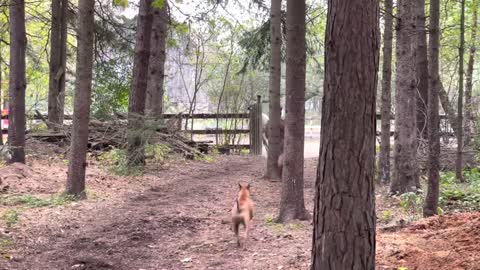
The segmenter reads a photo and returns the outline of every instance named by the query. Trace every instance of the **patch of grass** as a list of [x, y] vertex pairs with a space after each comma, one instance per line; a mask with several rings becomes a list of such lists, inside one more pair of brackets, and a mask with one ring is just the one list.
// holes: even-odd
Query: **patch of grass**
[[19, 219], [19, 213], [17, 210], [13, 209], [9, 209], [5, 211], [1, 217], [1, 218], [5, 223], [7, 227], [7, 228], [11, 228], [13, 226], [18, 223]]
[[271, 225], [275, 223], [274, 220], [274, 219], [273, 215], [266, 215], [265, 218], [265, 222], [267, 225]]
[[59, 206], [67, 204], [78, 199], [76, 196], [63, 193], [59, 193], [45, 199], [36, 197], [29, 195], [8, 195], [0, 196], [0, 204], [6, 206], [21, 206], [29, 208], [34, 208], [54, 206]]
[[386, 223], [384, 224], [388, 223], [393, 220], [393, 214], [391, 210], [386, 210], [381, 212], [381, 215], [379, 219], [381, 223]]
[[198, 161], [202, 161], [208, 163], [212, 163], [216, 161], [216, 159], [214, 155], [205, 155], [203, 156], [195, 155], [194, 159]]
[[139, 167], [129, 168], [128, 164], [127, 151], [124, 149], [120, 149], [116, 148], [109, 151], [102, 153], [99, 157], [99, 161], [101, 166], [105, 167], [108, 171], [116, 175], [122, 176], [131, 175], [141, 175], [143, 172], [143, 167]]
[[9, 236], [0, 235], [0, 253], [4, 253], [9, 247], [13, 245], [13, 242], [12, 238], [8, 237]]
[[303, 229], [304, 225], [301, 223], [290, 223], [289, 225], [288, 223], [288, 228], [292, 230], [299, 230]]

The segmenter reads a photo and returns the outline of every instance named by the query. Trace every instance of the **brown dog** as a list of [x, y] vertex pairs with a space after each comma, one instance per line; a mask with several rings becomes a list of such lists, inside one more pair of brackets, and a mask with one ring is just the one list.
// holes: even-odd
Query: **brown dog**
[[241, 246], [240, 241], [239, 230], [240, 224], [243, 224], [245, 231], [245, 239], [244, 246], [245, 248], [249, 231], [251, 228], [253, 216], [253, 202], [250, 197], [250, 183], [245, 186], [239, 183], [239, 190], [238, 197], [236, 200], [232, 209], [232, 228], [236, 236], [237, 240], [237, 244], [239, 247]]

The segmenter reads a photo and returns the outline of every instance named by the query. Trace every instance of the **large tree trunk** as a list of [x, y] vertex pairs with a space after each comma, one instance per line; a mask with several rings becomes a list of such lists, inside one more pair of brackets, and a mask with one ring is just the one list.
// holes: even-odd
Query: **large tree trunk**
[[457, 119], [457, 123], [456, 125], [458, 129], [457, 144], [456, 169], [456, 177], [458, 181], [463, 181], [462, 171], [463, 171], [463, 133], [463, 108], [464, 86], [464, 56], [465, 36], [464, 38], [465, 30], [465, 0], [460, 0], [461, 8], [460, 31], [460, 36], [459, 59], [459, 81], [458, 85], [459, 87], [458, 98]]
[[439, 196], [439, 173], [440, 163], [439, 159], [440, 155], [440, 140], [439, 131], [440, 127], [439, 110], [439, 91], [440, 87], [439, 68], [439, 44], [440, 30], [439, 26], [440, 10], [440, 0], [430, 0], [430, 14], [429, 31], [430, 35], [429, 46], [429, 79], [429, 93], [428, 114], [428, 138], [429, 142], [428, 163], [428, 189], [423, 213], [425, 217], [435, 215], [437, 212]]
[[414, 3], [414, 11], [416, 23], [415, 25], [416, 29], [416, 56], [415, 61], [416, 67], [417, 89], [418, 87], [417, 96], [417, 110], [416, 114], [417, 136], [422, 139], [427, 137], [427, 117], [428, 95], [428, 66], [427, 45], [427, 41], [425, 25], [425, 0], [416, 0]]
[[26, 119], [25, 114], [26, 70], [26, 62], [25, 58], [26, 48], [25, 13], [25, 0], [10, 0], [10, 61], [9, 84], [9, 122], [8, 139], [11, 149], [11, 156], [8, 162], [11, 163], [18, 162], [25, 163], [25, 139]]
[[52, 0], [52, 14], [50, 52], [50, 67], [49, 82], [48, 105], [48, 118], [49, 128], [54, 128], [63, 124], [64, 111], [65, 89], [66, 61], [67, 33], [67, 18], [68, 0]]
[[417, 166], [416, 161], [416, 132], [416, 106], [417, 88], [416, 69], [414, 64], [416, 59], [415, 47], [410, 44], [415, 43], [415, 35], [410, 34], [415, 32], [415, 18], [413, 12], [414, 2], [417, 0], [400, 0], [398, 6], [397, 36], [396, 57], [396, 91], [395, 102], [396, 100], [395, 129], [394, 168], [391, 189], [391, 193], [403, 193], [416, 190], [418, 182]]
[[133, 75], [133, 79], [129, 98], [128, 131], [127, 137], [128, 141], [128, 163], [130, 167], [145, 165], [144, 148], [145, 141], [144, 134], [144, 115], [147, 86], [147, 78], [149, 62], [151, 34], [152, 30], [152, 0], [141, 0], [137, 22], [137, 28]]
[[478, 0], [473, 0], [473, 10], [471, 36], [471, 43], [469, 53], [469, 58], [467, 68], [466, 76], [465, 99], [465, 121], [464, 125], [465, 135], [465, 146], [471, 143], [472, 137], [474, 133], [474, 116], [472, 99], [473, 85], [473, 76], [475, 59], [477, 40], [478, 16]]
[[[1, 49], [1, 43], [0, 46], [0, 104], [3, 100], [2, 83], [2, 78], [3, 80], [2, 73], [2, 69], [3, 57]], [[1, 104], [0, 107], [0, 145], [4, 145], [3, 138], [3, 130], [2, 125], [3, 121], [1, 115], [2, 117], [2, 109]], [[3, 109], [5, 109], [4, 107]]]
[[305, 0], [287, 0], [287, 41], [286, 98], [285, 139], [284, 146], [285, 152], [284, 165], [282, 179], [282, 188], [280, 206], [280, 211], [277, 221], [284, 223], [294, 219], [307, 219], [309, 216], [304, 204], [304, 144], [305, 122], [305, 106], [306, 52], [306, 42], [305, 38], [306, 32], [305, 24], [306, 14], [306, 7]]
[[166, 43], [168, 19], [168, 10], [167, 1], [165, 1], [163, 6], [161, 9], [153, 8], [153, 17], [151, 37], [149, 67], [148, 71], [147, 92], [145, 110], [147, 116], [157, 118], [162, 118], [163, 110], [164, 85], [166, 52]]
[[68, 194], [72, 194], [83, 197], [85, 196], [85, 185], [86, 157], [89, 131], [88, 127], [90, 112], [92, 80], [93, 56], [94, 28], [94, 6], [95, 0], [79, 0], [78, 12], [77, 51], [75, 89], [72, 139], [71, 143], [66, 191]]
[[281, 115], [280, 96], [281, 80], [281, 49], [282, 45], [281, 24], [281, 10], [282, 0], [271, 0], [271, 25], [270, 29], [271, 33], [271, 51], [270, 68], [269, 91], [269, 98], [270, 100], [269, 107], [268, 138], [267, 165], [265, 178], [273, 180], [281, 179], [278, 163], [278, 159], [283, 150], [283, 138], [281, 135], [280, 125]]
[[315, 196], [312, 259], [311, 270], [340, 269], [354, 269], [371, 270], [375, 269], [375, 225], [374, 182], [376, 106], [377, 74], [379, 62], [379, 0], [360, 0], [340, 1], [328, 0], [329, 10], [327, 16], [325, 74], [321, 127], [321, 142]]
[[382, 94], [381, 98], [382, 102], [381, 107], [381, 138], [379, 168], [380, 181], [385, 184], [390, 182], [390, 140], [391, 118], [391, 87], [392, 67], [393, 35], [392, 31], [393, 27], [393, 0], [385, 0], [385, 22], [383, 56], [382, 83]]

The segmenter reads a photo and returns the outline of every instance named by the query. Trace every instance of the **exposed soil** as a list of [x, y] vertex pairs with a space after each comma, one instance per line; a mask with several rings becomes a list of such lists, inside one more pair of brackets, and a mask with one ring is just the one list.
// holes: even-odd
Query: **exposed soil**
[[[310, 261], [311, 235], [312, 225], [307, 221], [283, 226], [270, 222], [277, 213], [281, 184], [262, 180], [264, 159], [244, 156], [224, 156], [211, 163], [176, 160], [163, 167], [148, 166], [148, 174], [141, 177], [126, 177], [112, 176], [93, 162], [89, 164], [87, 177], [88, 199], [62, 206], [22, 209], [18, 223], [9, 229], [0, 220], [0, 238], [12, 240], [13, 244], [0, 246], [0, 269], [75, 269], [80, 270], [129, 269], [307, 269]], [[377, 239], [377, 269], [397, 269], [405, 266], [409, 269], [480, 269], [480, 213], [465, 213], [456, 215], [426, 219], [393, 231], [379, 228]], [[3, 180], [3, 186], [8, 185], [7, 194], [29, 194], [46, 197], [63, 189], [66, 173], [66, 165], [61, 159], [37, 160], [26, 166], [19, 165], [0, 169]], [[252, 194], [256, 207], [252, 236], [245, 250], [237, 248], [233, 234], [227, 221], [236, 195], [238, 181], [252, 183]], [[310, 159], [306, 161], [305, 178], [306, 208], [312, 209], [316, 160]], [[392, 206], [395, 202], [383, 200], [380, 194], [377, 198], [379, 212]], [[0, 205], [0, 216], [8, 207]]]

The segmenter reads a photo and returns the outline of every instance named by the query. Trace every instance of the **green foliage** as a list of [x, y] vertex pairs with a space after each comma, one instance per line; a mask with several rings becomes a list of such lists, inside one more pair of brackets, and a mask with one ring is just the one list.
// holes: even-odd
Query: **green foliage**
[[422, 209], [424, 198], [418, 194], [414, 192], [408, 192], [401, 195], [400, 196], [400, 206], [404, 212], [405, 212], [411, 215], [417, 215], [421, 213], [422, 213]]
[[5, 223], [7, 227], [7, 228], [11, 228], [13, 226], [18, 223], [19, 219], [19, 212], [14, 209], [7, 209], [3, 214], [1, 218]]
[[458, 183], [454, 172], [450, 171], [442, 172], [440, 176], [440, 195], [439, 202], [441, 206], [448, 206], [448, 205], [472, 210], [476, 209], [480, 209], [480, 171], [476, 168], [471, 169], [463, 172], [465, 183]]
[[100, 165], [106, 168], [111, 172], [116, 175], [129, 175], [130, 173], [128, 167], [127, 151], [124, 149], [120, 149], [116, 148], [109, 151], [102, 153], [99, 158]]
[[113, 0], [114, 5], [119, 6], [125, 8], [129, 7], [128, 6], [128, 0]]
[[47, 207], [64, 205], [79, 199], [75, 197], [76, 196], [63, 193], [59, 193], [45, 199], [36, 197], [29, 195], [8, 195], [0, 196], [0, 204], [6, 206], [21, 206], [29, 208]]
[[30, 132], [33, 133], [42, 133], [48, 131], [48, 126], [44, 123], [43, 122], [41, 123], [32, 125], [30, 129]]
[[167, 145], [163, 144], [159, 143], [161, 144], [147, 144], [145, 147], [145, 152], [147, 157], [151, 157], [155, 162], [163, 163], [166, 159], [168, 153], [172, 152], [172, 149]]
[[390, 210], [385, 210], [381, 212], [380, 221], [382, 223], [388, 223], [393, 220], [393, 212]]
[[163, 8], [165, 4], [165, 0], [154, 0], [154, 3], [153, 1], [152, 6], [156, 8], [161, 9]]

